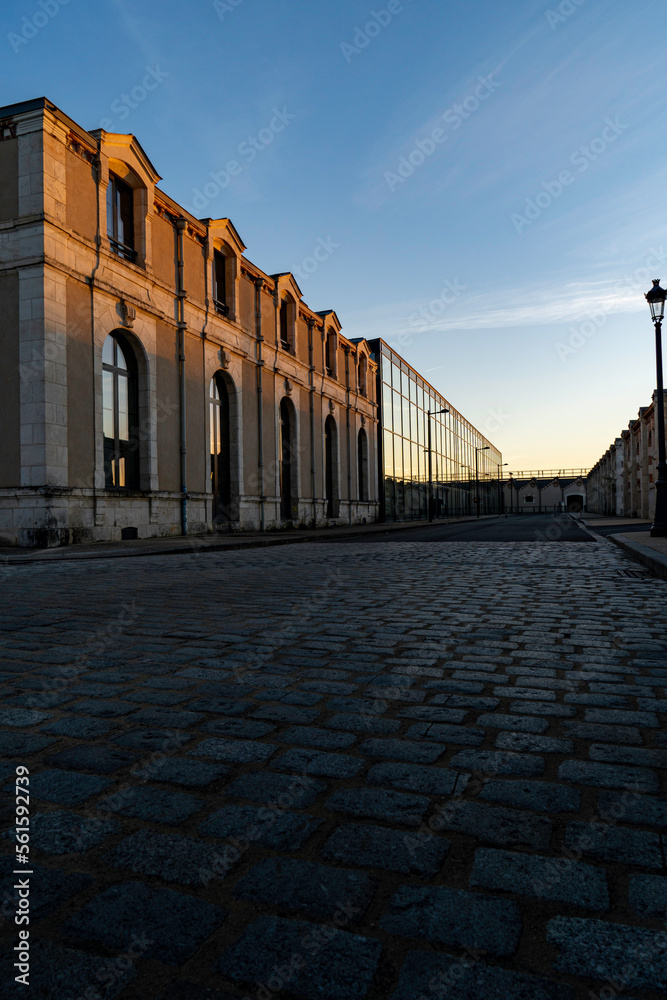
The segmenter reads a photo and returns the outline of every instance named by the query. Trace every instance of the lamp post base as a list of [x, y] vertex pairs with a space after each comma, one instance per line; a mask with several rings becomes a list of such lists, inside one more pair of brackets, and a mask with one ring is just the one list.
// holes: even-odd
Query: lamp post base
[[656, 503], [653, 523], [650, 530], [651, 537], [667, 537], [667, 466], [658, 465], [658, 479], [656, 483]]

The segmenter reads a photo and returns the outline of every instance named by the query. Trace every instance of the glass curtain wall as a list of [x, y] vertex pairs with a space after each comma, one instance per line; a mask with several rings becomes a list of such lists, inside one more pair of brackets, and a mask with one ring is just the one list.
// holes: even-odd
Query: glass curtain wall
[[[413, 369], [382, 340], [370, 341], [378, 367], [378, 399], [380, 403], [380, 476], [384, 486], [383, 516], [388, 521], [428, 519], [429, 486], [428, 420], [431, 424], [431, 484], [434, 518], [475, 515], [478, 494], [481, 515], [499, 513], [502, 504], [498, 475], [502, 458], [500, 452]], [[475, 458], [478, 454], [479, 495], [476, 488]], [[433, 414], [441, 409], [450, 409], [448, 414]]]

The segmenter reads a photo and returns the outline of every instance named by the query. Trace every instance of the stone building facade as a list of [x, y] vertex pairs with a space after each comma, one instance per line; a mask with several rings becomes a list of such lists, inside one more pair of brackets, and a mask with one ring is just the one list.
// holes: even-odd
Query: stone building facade
[[[657, 477], [658, 447], [656, 420], [656, 407], [657, 393], [654, 393], [650, 405], [639, 409], [637, 418], [632, 420], [592, 469], [588, 477], [590, 501], [589, 510], [596, 513], [650, 519], [654, 518], [655, 504], [655, 481]], [[664, 395], [667, 407], [667, 391]]]
[[510, 471], [502, 480], [503, 508], [505, 512], [523, 514], [567, 511], [577, 513], [587, 509], [587, 485], [585, 469], [563, 470]]
[[245, 256], [245, 246], [230, 219], [195, 219], [157, 186], [160, 177], [135, 136], [85, 130], [45, 98], [0, 108], [0, 340], [4, 359], [0, 405], [0, 543], [47, 546], [86, 541], [374, 521], [378, 515], [376, 366], [366, 341], [347, 340], [334, 310], [312, 311], [291, 273], [267, 275]]

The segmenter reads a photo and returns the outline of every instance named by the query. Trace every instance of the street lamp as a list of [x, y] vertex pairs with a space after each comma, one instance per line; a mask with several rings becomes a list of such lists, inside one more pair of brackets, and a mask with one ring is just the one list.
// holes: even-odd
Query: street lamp
[[443, 408], [435, 411], [427, 411], [428, 431], [428, 474], [429, 478], [428, 501], [428, 518], [429, 522], [433, 522], [433, 507], [432, 484], [432, 450], [431, 423], [430, 419], [432, 415], [447, 414], [451, 410]]
[[475, 447], [475, 461], [476, 483], [476, 516], [480, 517], [480, 508], [479, 485], [478, 460], [479, 451], [490, 450], [490, 446]]
[[498, 513], [502, 514], [503, 512], [501, 508], [503, 507], [502, 498], [502, 487], [501, 468], [506, 466], [510, 463], [504, 462], [506, 463], [496, 463], [498, 471], [498, 487], [499, 509]]
[[650, 530], [650, 536], [667, 537], [667, 464], [665, 440], [663, 377], [661, 331], [667, 295], [667, 291], [660, 286], [659, 279], [654, 279], [652, 289], [644, 296], [649, 304], [655, 329], [657, 382], [657, 424], [659, 455], [658, 467], [658, 477], [656, 483], [656, 498], [653, 524]]

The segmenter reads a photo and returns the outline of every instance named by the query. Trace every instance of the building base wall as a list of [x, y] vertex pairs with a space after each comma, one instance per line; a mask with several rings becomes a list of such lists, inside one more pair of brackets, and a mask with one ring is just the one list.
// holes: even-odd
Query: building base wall
[[[131, 492], [120, 494], [113, 491], [59, 488], [0, 489], [0, 545], [33, 548], [47, 548], [76, 544], [180, 536], [182, 499], [180, 492]], [[337, 518], [326, 517], [326, 502], [302, 500], [295, 507], [293, 521], [281, 519], [279, 498], [270, 498], [261, 503], [258, 498], [240, 498], [237, 519], [213, 519], [213, 499], [210, 494], [192, 493], [187, 498], [187, 522], [189, 535], [280, 530], [371, 523], [378, 520], [378, 504], [341, 501]]]

